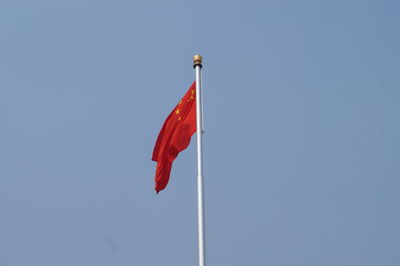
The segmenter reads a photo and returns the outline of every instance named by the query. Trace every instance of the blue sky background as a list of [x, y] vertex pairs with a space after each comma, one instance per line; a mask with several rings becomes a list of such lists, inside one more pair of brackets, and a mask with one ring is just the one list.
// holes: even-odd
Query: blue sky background
[[195, 144], [183, 152], [175, 162], [169, 187], [157, 196], [154, 191], [154, 164], [150, 159], [154, 143], [163, 121], [194, 79], [192, 55], [200, 52], [204, 58], [203, 74], [206, 134], [204, 140], [207, 247], [208, 265], [313, 266], [400, 266], [400, 74], [399, 1], [185, 1], [1, 0], [0, 5], [0, 266], [158, 266], [197, 265], [196, 184]]

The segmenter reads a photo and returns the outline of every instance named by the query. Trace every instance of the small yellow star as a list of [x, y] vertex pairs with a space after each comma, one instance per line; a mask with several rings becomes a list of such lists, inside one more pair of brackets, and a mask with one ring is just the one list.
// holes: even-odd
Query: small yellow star
[[182, 118], [180, 115], [178, 118], [178, 120], [179, 122]]
[[180, 109], [177, 109], [175, 113], [178, 114], [180, 113]]

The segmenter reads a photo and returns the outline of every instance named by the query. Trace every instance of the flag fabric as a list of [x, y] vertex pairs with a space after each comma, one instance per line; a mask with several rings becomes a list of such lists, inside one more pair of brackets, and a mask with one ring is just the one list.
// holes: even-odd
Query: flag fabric
[[170, 176], [172, 164], [180, 152], [186, 149], [190, 143], [191, 137], [196, 131], [196, 83], [194, 82], [181, 100], [176, 106], [166, 119], [160, 131], [153, 151], [152, 158], [153, 161], [157, 162], [155, 178], [155, 189], [157, 193], [162, 190], [167, 186]]

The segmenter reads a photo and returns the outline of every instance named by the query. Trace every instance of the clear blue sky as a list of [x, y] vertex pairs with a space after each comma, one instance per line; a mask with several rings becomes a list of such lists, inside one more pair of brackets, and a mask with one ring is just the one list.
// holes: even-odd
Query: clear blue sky
[[400, 266], [400, 51], [400, 3], [395, 1], [187, 1], [1, 0], [0, 5], [0, 266], [184, 266], [197, 264], [196, 183], [195, 144], [181, 154], [175, 162], [169, 187], [157, 196], [154, 191], [155, 164], [150, 160], [154, 143], [163, 121], [194, 79], [192, 55], [200, 52], [204, 58], [204, 81], [206, 134], [204, 140], [207, 247], [208, 265], [305, 266]]

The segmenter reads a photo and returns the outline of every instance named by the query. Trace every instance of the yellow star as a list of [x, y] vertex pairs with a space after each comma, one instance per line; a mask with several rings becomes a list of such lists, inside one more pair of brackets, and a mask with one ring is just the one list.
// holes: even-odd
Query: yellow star
[[180, 115], [178, 118], [178, 120], [179, 122], [182, 118]]
[[180, 109], [177, 109], [175, 113], [178, 114], [180, 113]]

